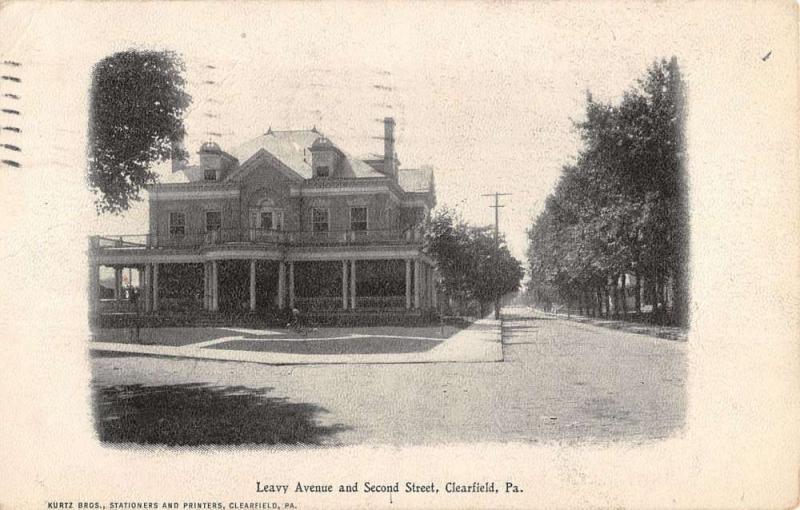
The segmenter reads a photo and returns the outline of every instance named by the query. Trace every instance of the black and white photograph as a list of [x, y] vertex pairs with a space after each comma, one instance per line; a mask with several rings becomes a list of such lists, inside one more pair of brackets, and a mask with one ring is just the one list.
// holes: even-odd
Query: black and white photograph
[[8, 198], [3, 255], [9, 266], [0, 307], [7, 353], [3, 391], [9, 456], [0, 484], [0, 508], [194, 509], [387, 508], [785, 508], [797, 504], [798, 437], [798, 298], [797, 5], [792, 3], [628, 2], [250, 2], [13, 2], [0, 6], [0, 92], [0, 182]]

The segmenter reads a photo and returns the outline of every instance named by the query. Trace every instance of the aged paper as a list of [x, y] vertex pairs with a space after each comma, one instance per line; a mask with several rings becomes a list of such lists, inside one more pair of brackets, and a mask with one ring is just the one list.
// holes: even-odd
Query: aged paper
[[[798, 504], [799, 316], [798, 39], [797, 6], [790, 2], [608, 2], [455, 3], [165, 2], [5, 2], [0, 5], [0, 59], [4, 64], [0, 86], [4, 110], [1, 155], [0, 184], [4, 194], [0, 319], [3, 354], [0, 508], [241, 508], [788, 508]], [[654, 348], [671, 354], [660, 359], [642, 346], [635, 364], [617, 367], [602, 349], [564, 354], [603, 361], [612, 379], [661, 380], [640, 408], [626, 402], [640, 390], [626, 386], [606, 399], [622, 403], [604, 416], [601, 399], [590, 409], [609, 426], [582, 429], [580, 418], [574, 418], [575, 435], [564, 422], [585, 389], [531, 376], [561, 361], [544, 357], [518, 369], [529, 390], [510, 375], [500, 386], [487, 366], [512, 360], [465, 364], [449, 358], [413, 372], [375, 364], [357, 374], [323, 365], [303, 369], [238, 361], [185, 361], [178, 376], [189, 386], [195, 379], [208, 387], [303, 388], [280, 398], [293, 405], [336, 393], [340, 406], [318, 416], [320, 426], [334, 427], [332, 442], [268, 445], [205, 444], [185, 447], [99, 441], [95, 419], [97, 383], [148, 385], [172, 365], [157, 356], [139, 356], [146, 378], [127, 377], [134, 361], [120, 356], [118, 365], [89, 352], [90, 236], [140, 234], [148, 231], [147, 199], [121, 217], [97, 216], [85, 176], [92, 67], [106, 56], [129, 49], [173, 51], [184, 59], [193, 103], [188, 113], [186, 148], [193, 154], [206, 141], [229, 147], [274, 130], [318, 129], [357, 154], [384, 151], [382, 119], [397, 119], [399, 160], [413, 166], [434, 165], [437, 204], [459, 207], [469, 221], [488, 225], [493, 219], [486, 193], [513, 192], [501, 221], [511, 252], [526, 265], [527, 230], [582, 141], [570, 126], [583, 109], [587, 90], [603, 101], [616, 101], [656, 60], [676, 57], [685, 79], [688, 111], [686, 129], [690, 217], [691, 319], [687, 341]], [[501, 422], [510, 410], [530, 403], [549, 410], [526, 415], [532, 427]], [[499, 492], [446, 491], [448, 481], [466, 487], [494, 483]], [[415, 394], [382, 391], [404, 380], [425, 389]], [[461, 394], [457, 410], [443, 393], [465, 392], [474, 391], [475, 407]], [[440, 487], [439, 493], [405, 491], [406, 484]], [[400, 492], [366, 491], [364, 487], [397, 485]], [[358, 483], [358, 492], [341, 492], [340, 486]], [[677, 379], [663, 382], [675, 362]], [[497, 406], [477, 405], [496, 394]], [[257, 216], [275, 226], [278, 216]]]

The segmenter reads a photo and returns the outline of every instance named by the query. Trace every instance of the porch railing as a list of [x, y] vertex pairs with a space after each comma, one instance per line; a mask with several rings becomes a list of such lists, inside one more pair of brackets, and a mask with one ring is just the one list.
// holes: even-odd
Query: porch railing
[[131, 314], [137, 312], [136, 305], [129, 300], [125, 299], [100, 299], [98, 306], [98, 312], [107, 314], [116, 313], [126, 313]]
[[[298, 309], [306, 311], [318, 311], [339, 310], [343, 309], [343, 301], [341, 296], [333, 297], [298, 297], [295, 297], [295, 305]], [[356, 306], [360, 309], [400, 309], [405, 307], [405, 296], [356, 296]], [[350, 306], [350, 300], [348, 296], [348, 309]]]
[[298, 309], [306, 311], [312, 311], [335, 310], [343, 308], [343, 301], [341, 296], [335, 297], [299, 297], [295, 297], [295, 305]]
[[292, 245], [297, 246], [312, 245], [329, 245], [342, 244], [346, 245], [383, 244], [418, 244], [423, 239], [418, 229], [394, 230], [382, 230], [378, 229], [355, 231], [351, 230], [305, 231], [282, 231], [266, 229], [220, 229], [208, 232], [192, 232], [188, 231], [167, 233], [111, 236], [94, 236], [90, 238], [92, 250], [113, 249], [198, 248], [206, 246], [241, 243], [252, 244]]
[[356, 296], [356, 302], [357, 308], [379, 309], [398, 308], [405, 308], [405, 296]]

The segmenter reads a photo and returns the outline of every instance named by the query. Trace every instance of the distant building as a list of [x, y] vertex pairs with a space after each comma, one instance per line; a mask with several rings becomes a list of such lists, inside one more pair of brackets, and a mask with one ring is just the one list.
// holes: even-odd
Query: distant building
[[226, 153], [214, 142], [203, 143], [199, 151], [200, 165], [179, 168], [188, 182], [149, 186], [149, 233], [139, 236], [96, 236], [91, 239], [90, 254], [93, 312], [116, 308], [99, 301], [99, 266], [114, 268], [117, 302], [124, 296], [121, 274], [124, 268], [133, 268], [141, 282], [140, 306], [146, 311], [233, 310], [276, 310], [292, 307], [319, 312], [387, 309], [416, 313], [436, 306], [432, 260], [421, 251], [420, 224], [427, 218], [436, 201], [432, 169], [401, 169], [394, 148], [394, 119], [384, 119], [384, 158], [371, 160], [356, 159], [316, 130], [270, 131]]

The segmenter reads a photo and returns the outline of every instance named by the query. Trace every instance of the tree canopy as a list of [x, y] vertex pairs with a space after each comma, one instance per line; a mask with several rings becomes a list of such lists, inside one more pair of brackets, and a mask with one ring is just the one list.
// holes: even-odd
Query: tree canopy
[[434, 258], [441, 277], [441, 290], [448, 296], [461, 301], [475, 300], [482, 306], [518, 289], [523, 275], [522, 265], [510, 253], [502, 236], [498, 241], [497, 248], [490, 228], [472, 226], [463, 221], [453, 210], [441, 209], [433, 215], [427, 225], [425, 236], [425, 251]]
[[588, 309], [604, 299], [603, 293], [621, 291], [624, 310], [625, 276], [633, 274], [638, 288], [642, 279], [649, 283], [653, 303], [657, 310], [666, 311], [666, 287], [672, 288], [672, 320], [682, 323], [686, 322], [686, 275], [688, 232], [687, 190], [684, 168], [684, 90], [677, 59], [656, 61], [635, 85], [624, 93], [618, 104], [597, 102], [588, 93], [585, 120], [575, 123], [585, 145], [574, 163], [564, 167], [556, 188], [547, 199], [545, 208], [528, 231], [529, 241], [528, 259], [533, 286], [548, 299], [567, 303], [577, 300]]
[[183, 76], [185, 66], [177, 54], [167, 51], [128, 50], [108, 56], [94, 66], [91, 90], [89, 127], [88, 180], [94, 195], [97, 213], [119, 213], [128, 209], [132, 202], [141, 200], [140, 193], [143, 186], [156, 182], [158, 176], [151, 169], [154, 164], [173, 157], [183, 158], [186, 154], [182, 149], [173, 154], [173, 148], [184, 136], [183, 114], [190, 104], [191, 98], [184, 90], [185, 82]]

